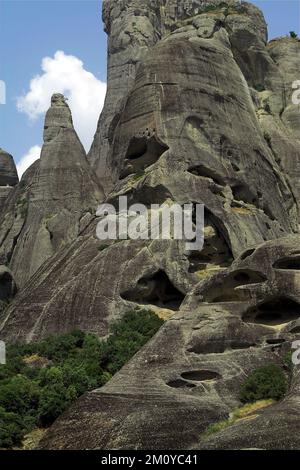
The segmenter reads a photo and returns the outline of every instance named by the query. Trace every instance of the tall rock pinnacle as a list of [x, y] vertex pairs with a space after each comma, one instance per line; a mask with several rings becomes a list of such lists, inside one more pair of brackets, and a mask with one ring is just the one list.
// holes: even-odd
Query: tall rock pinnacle
[[[1, 230], [10, 229], [15, 232], [14, 226], [18, 224], [19, 232], [12, 248], [10, 236], [6, 236], [1, 245], [2, 257], [6, 253], [11, 268], [19, 285], [23, 285], [26, 280], [52, 255], [65, 243], [76, 237], [80, 230], [80, 220], [86, 212], [96, 211], [97, 205], [102, 198], [102, 192], [88, 163], [84, 149], [74, 129], [70, 110], [63, 95], [54, 93], [51, 100], [51, 106], [46, 115], [44, 130], [44, 143], [39, 161], [35, 166], [35, 170], [28, 183], [26, 174], [22, 186], [16, 190], [20, 193], [13, 207], [8, 209], [5, 215], [5, 223], [1, 225]], [[16, 220], [12, 220], [13, 211], [19, 206], [23, 207]]]
[[[44, 142], [40, 162], [33, 166], [13, 192], [8, 209], [2, 215], [0, 242], [17, 282], [24, 287], [0, 317], [0, 336], [8, 341], [35, 341], [51, 334], [79, 329], [107, 337], [111, 323], [128, 312], [146, 308], [168, 320], [155, 336], [102, 388], [85, 394], [58, 419], [41, 442], [43, 449], [167, 449], [220, 448], [258, 448], [300, 448], [299, 370], [292, 372], [291, 389], [284, 400], [207, 438], [209, 424], [225, 420], [240, 404], [240, 386], [252, 370], [271, 363], [282, 364], [300, 330], [300, 294], [299, 290], [300, 244], [298, 217], [300, 157], [296, 121], [298, 111], [291, 103], [291, 82], [298, 79], [296, 61], [300, 42], [295, 38], [284, 38], [268, 43], [266, 23], [260, 10], [249, 3], [236, 0], [103, 0], [103, 17], [109, 40], [108, 67], [108, 93], [88, 162], [83, 148], [73, 128], [70, 111], [62, 94], [54, 95], [45, 122]], [[97, 219], [86, 213], [104, 195], [98, 188], [91, 167], [96, 171], [105, 191], [105, 202], [117, 206], [118, 196], [127, 196], [129, 203], [181, 205], [191, 203], [205, 206], [204, 245], [201, 250], [187, 248], [184, 240], [152, 238], [100, 241], [96, 235]]]
[[12, 156], [0, 148], [0, 214], [6, 200], [12, 189], [18, 182], [19, 180], [17, 173], [16, 167]]
[[0, 149], [0, 186], [15, 186], [19, 181], [15, 164], [12, 156], [6, 152], [2, 149]]

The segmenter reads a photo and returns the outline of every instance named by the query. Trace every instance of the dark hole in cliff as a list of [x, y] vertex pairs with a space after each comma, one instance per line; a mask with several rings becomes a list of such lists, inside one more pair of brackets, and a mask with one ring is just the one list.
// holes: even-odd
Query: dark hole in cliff
[[197, 165], [188, 169], [188, 172], [196, 176], [207, 178], [209, 178], [214, 181], [217, 185], [224, 186], [226, 186], [226, 183], [223, 178], [219, 175], [218, 175], [216, 171], [210, 168], [208, 168], [204, 165]]
[[296, 302], [290, 299], [284, 297], [280, 297], [263, 303], [259, 305], [254, 308], [249, 309], [243, 316], [243, 321], [251, 323], [258, 323], [266, 325], [274, 326], [283, 324], [298, 319], [300, 316], [300, 305]]
[[249, 300], [249, 293], [245, 290], [237, 289], [237, 287], [245, 286], [253, 284], [261, 283], [266, 281], [266, 277], [262, 274], [256, 271], [251, 270], [241, 270], [235, 271], [231, 273], [225, 278], [224, 278], [208, 289], [204, 295], [204, 301], [210, 303], [216, 303], [229, 302], [242, 301]]
[[244, 202], [245, 204], [249, 204], [253, 205], [258, 208], [259, 208], [259, 204], [258, 199], [252, 192], [245, 184], [239, 184], [232, 187], [232, 193], [235, 200]]
[[216, 354], [223, 353], [227, 350], [234, 350], [247, 349], [255, 346], [255, 343], [247, 341], [237, 340], [224, 340], [216, 341], [212, 340], [208, 342], [201, 342], [203, 341], [196, 342], [186, 350], [196, 354]]
[[[201, 251], [191, 251], [188, 257], [189, 263], [188, 272], [193, 273], [198, 272], [204, 275], [215, 270], [219, 270], [230, 266], [233, 260], [233, 256], [230, 248], [219, 226], [216, 218], [205, 208], [205, 230], [204, 245]], [[193, 223], [195, 224], [196, 220], [193, 216]]]
[[272, 345], [281, 344], [285, 342], [286, 340], [282, 338], [268, 338], [266, 341], [266, 343]]
[[123, 172], [121, 172], [120, 179], [124, 179], [126, 177], [131, 174], [140, 173], [148, 167], [156, 162], [161, 156], [169, 147], [162, 142], [154, 135], [149, 138], [145, 136], [141, 137], [133, 137], [130, 142], [126, 153]]
[[203, 381], [207, 381], [216, 379], [221, 378], [219, 374], [213, 371], [207, 370], [192, 370], [194, 371], [190, 371], [182, 373], [181, 376], [183, 379], [202, 382]]
[[175, 388], [194, 388], [195, 386], [195, 384], [184, 381], [186, 380], [179, 379], [175, 379], [177, 380], [173, 380], [167, 383], [168, 386]]
[[160, 270], [152, 276], [144, 277], [139, 280], [135, 288], [120, 295], [123, 299], [142, 304], [151, 304], [163, 308], [174, 310], [178, 310], [185, 296], [173, 285], [164, 271]]
[[284, 258], [279, 260], [274, 263], [273, 267], [277, 269], [294, 270], [300, 270], [300, 256], [296, 256], [298, 257], [290, 257]]
[[255, 249], [248, 249], [250, 250], [246, 250], [241, 256], [240, 259], [243, 260], [244, 260], [252, 255], [255, 251]]
[[289, 333], [294, 334], [300, 333], [300, 326], [297, 326], [293, 328], [289, 331]]
[[14, 294], [14, 283], [11, 275], [7, 272], [6, 272], [1, 276], [0, 281], [0, 300], [3, 301], [7, 300], [13, 296]]

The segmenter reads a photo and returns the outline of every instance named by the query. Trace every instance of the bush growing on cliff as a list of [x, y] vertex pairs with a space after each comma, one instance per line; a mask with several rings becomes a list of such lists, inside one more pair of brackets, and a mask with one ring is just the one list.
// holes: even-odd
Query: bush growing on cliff
[[286, 377], [281, 367], [276, 364], [271, 364], [264, 367], [258, 368], [251, 373], [241, 387], [240, 398], [243, 403], [251, 403], [260, 400], [269, 399], [278, 400], [284, 397], [287, 391], [288, 385]]
[[0, 448], [9, 448], [20, 445], [24, 435], [37, 426], [47, 427], [76, 399], [87, 391], [103, 385], [151, 338], [164, 322], [150, 311], [138, 310], [133, 312], [129, 312], [120, 320], [114, 323], [111, 328], [111, 334], [107, 340], [101, 340], [96, 335], [75, 331], [69, 334], [53, 335], [46, 340], [28, 345], [12, 345], [7, 347], [7, 364], [0, 367]]

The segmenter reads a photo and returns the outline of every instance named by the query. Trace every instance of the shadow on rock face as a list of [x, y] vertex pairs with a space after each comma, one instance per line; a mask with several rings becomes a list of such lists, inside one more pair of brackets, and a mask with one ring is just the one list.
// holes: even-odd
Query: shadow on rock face
[[250, 270], [238, 270], [231, 273], [224, 279], [219, 283], [217, 283], [213, 286], [205, 293], [204, 300], [205, 302], [212, 303], [243, 301], [249, 300], [249, 294], [246, 290], [238, 289], [244, 286], [261, 283], [266, 281], [266, 277], [262, 274], [256, 271]]
[[130, 142], [127, 151], [124, 164], [124, 168], [120, 176], [120, 180], [126, 178], [128, 175], [142, 172], [148, 167], [156, 162], [161, 156], [169, 147], [162, 142], [154, 135], [138, 137], [133, 137]]
[[296, 255], [298, 256], [289, 257], [280, 259], [275, 262], [273, 266], [275, 269], [290, 270], [299, 270], [300, 272], [300, 255]]
[[250, 308], [243, 316], [243, 321], [251, 323], [261, 323], [259, 324], [274, 326], [283, 324], [298, 319], [300, 316], [300, 304], [286, 297], [277, 297], [262, 303], [254, 308]]
[[160, 270], [153, 275], [141, 278], [133, 289], [132, 289], [120, 295], [125, 300], [127, 300], [141, 304], [151, 304], [160, 307], [167, 308], [173, 310], [178, 310], [185, 296], [173, 285], [164, 271]]

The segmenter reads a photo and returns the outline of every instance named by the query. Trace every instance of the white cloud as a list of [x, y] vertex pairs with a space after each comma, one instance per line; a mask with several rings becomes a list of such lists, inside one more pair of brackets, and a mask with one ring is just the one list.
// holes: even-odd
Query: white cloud
[[31, 147], [27, 153], [23, 156], [17, 164], [17, 170], [19, 177], [20, 179], [22, 175], [31, 164], [35, 161], [40, 158], [41, 148], [40, 146], [36, 145], [32, 147]]
[[56, 92], [64, 94], [69, 99], [68, 103], [72, 111], [74, 126], [83, 144], [88, 152], [96, 129], [98, 119], [103, 106], [106, 92], [106, 83], [100, 81], [91, 73], [84, 69], [84, 65], [82, 61], [73, 55], [68, 55], [61, 51], [56, 51], [54, 58], [48, 57], [43, 58], [41, 66], [43, 73], [33, 78], [30, 82], [30, 89], [27, 94], [18, 98], [17, 103], [18, 110], [27, 114], [31, 120], [35, 120], [49, 108], [51, 95]]

